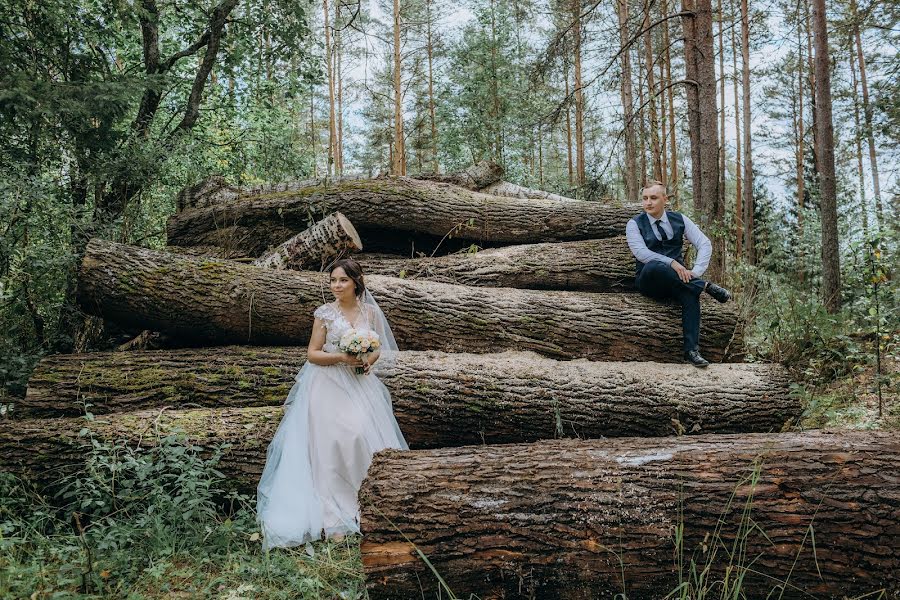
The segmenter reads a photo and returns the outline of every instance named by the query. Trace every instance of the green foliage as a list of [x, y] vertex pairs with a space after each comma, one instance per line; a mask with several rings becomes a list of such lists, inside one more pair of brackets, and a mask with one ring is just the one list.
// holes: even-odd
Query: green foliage
[[292, 598], [361, 598], [363, 586], [356, 541], [315, 543], [296, 551], [262, 552], [252, 498], [231, 491], [216, 468], [219, 453], [207, 458], [174, 436], [157, 440], [152, 448], [137, 450], [121, 443], [103, 444], [95, 440], [84, 472], [67, 477], [52, 503], [29, 488], [26, 483], [7, 474], [0, 474], [0, 597], [58, 597], [141, 598], [185, 594], [190, 596]]
[[[897, 239], [895, 234], [862, 239], [848, 245], [842, 257], [843, 309], [836, 314], [830, 314], [824, 309], [819, 290], [815, 254], [808, 261], [779, 262], [770, 256], [757, 268], [742, 267], [738, 273], [739, 283], [748, 293], [742, 300], [751, 320], [747, 340], [752, 359], [785, 364], [798, 382], [797, 393], [807, 404], [807, 424], [816, 426], [849, 424], [875, 426], [883, 416], [882, 426], [900, 426], [900, 406], [895, 402], [900, 395], [900, 378], [896, 369], [900, 361], [900, 289], [890, 269], [897, 251]], [[786, 261], [806, 246], [802, 242], [794, 246], [794, 254], [785, 254]], [[884, 403], [892, 399], [894, 403], [885, 408]], [[881, 393], [881, 402], [874, 400]]]
[[[164, 61], [197, 42], [207, 28], [213, 0], [177, 6], [166, 3], [124, 3], [117, 0], [11, 0], [0, 5], [0, 164], [0, 295], [0, 405], [4, 396], [21, 396], [33, 364], [45, 353], [96, 348], [98, 342], [85, 334], [84, 321], [75, 304], [75, 278], [79, 254], [88, 237], [97, 236], [157, 247], [164, 243], [166, 219], [175, 211], [174, 198], [181, 188], [215, 172], [239, 183], [306, 178], [313, 170], [312, 155], [300, 117], [307, 105], [311, 86], [321, 80], [322, 70], [310, 37], [310, 3], [282, 0], [241, 2], [226, 27], [217, 59], [204, 91], [197, 123], [187, 131], [178, 130], [203, 50], [176, 60], [166, 72], [146, 73], [140, 19], [150, 19], [158, 28], [160, 60]], [[160, 107], [148, 116], [144, 130], [137, 121], [145, 99], [157, 93]], [[160, 6], [157, 15], [147, 12], [152, 5]]]

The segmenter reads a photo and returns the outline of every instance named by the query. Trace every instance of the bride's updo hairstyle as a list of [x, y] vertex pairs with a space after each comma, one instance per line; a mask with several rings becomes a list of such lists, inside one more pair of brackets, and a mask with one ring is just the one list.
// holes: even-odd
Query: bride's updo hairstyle
[[345, 258], [334, 262], [329, 270], [329, 274], [333, 273], [338, 268], [342, 268], [348, 277], [352, 280], [355, 285], [355, 294], [358, 298], [362, 298], [366, 290], [363, 275], [363, 271], [361, 266], [356, 260]]

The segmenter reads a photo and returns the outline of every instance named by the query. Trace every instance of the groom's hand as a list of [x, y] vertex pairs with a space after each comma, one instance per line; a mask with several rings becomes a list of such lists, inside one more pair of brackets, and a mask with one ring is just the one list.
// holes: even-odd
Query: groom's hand
[[692, 272], [675, 260], [673, 260], [670, 265], [672, 269], [676, 271], [680, 279], [684, 283], [689, 283], [693, 277]]

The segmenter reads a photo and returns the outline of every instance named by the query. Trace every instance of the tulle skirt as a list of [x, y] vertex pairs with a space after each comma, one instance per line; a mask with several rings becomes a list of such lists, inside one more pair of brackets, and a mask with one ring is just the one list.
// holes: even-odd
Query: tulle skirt
[[308, 362], [300, 371], [286, 401], [285, 413], [267, 452], [267, 460], [257, 491], [257, 512], [264, 539], [263, 548], [296, 546], [326, 536], [359, 532], [359, 510], [357, 494], [375, 452], [388, 448], [408, 449], [393, 414], [390, 393], [374, 374], [357, 375], [352, 368], [343, 365], [319, 366]]

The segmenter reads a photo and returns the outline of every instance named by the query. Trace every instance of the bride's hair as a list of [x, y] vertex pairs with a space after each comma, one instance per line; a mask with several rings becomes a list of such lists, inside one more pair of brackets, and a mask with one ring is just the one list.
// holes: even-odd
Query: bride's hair
[[355, 294], [358, 298], [362, 298], [365, 293], [366, 288], [363, 276], [363, 271], [361, 266], [356, 260], [345, 258], [334, 262], [329, 271], [329, 275], [338, 268], [342, 268], [346, 274], [355, 284]]

